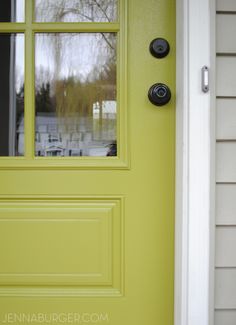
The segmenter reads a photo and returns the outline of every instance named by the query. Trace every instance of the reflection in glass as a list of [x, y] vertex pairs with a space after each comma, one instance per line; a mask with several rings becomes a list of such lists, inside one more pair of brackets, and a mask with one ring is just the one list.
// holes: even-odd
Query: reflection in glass
[[35, 96], [36, 110], [36, 118], [35, 151], [36, 156], [116, 156], [116, 74], [116, 33], [57, 33], [55, 34], [36, 34], [36, 92]]
[[35, 0], [35, 21], [40, 22], [113, 22], [117, 20], [117, 0], [53, 0]]
[[0, 80], [0, 156], [19, 156], [24, 155], [24, 34], [0, 34], [0, 63], [1, 61], [0, 72], [1, 77]]
[[0, 22], [24, 22], [25, 10], [25, 0], [1, 0], [0, 3]]

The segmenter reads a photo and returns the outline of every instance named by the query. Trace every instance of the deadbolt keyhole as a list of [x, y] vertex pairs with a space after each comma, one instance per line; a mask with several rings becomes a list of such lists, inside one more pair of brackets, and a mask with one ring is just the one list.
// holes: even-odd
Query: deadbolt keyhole
[[169, 51], [170, 51], [170, 47], [168, 41], [162, 38], [155, 38], [150, 44], [150, 48], [149, 46], [150, 52], [154, 57], [159, 58], [163, 58], [168, 55]]

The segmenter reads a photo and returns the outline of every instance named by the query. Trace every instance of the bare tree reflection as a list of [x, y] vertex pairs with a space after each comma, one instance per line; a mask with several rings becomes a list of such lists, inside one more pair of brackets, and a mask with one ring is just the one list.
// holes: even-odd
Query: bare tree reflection
[[[111, 46], [106, 42], [100, 33], [86, 34], [59, 34], [38, 34], [36, 37], [36, 90], [38, 94], [47, 92], [50, 96], [54, 98], [55, 111], [60, 115], [70, 115], [76, 112], [87, 115], [91, 109], [93, 103], [108, 100], [116, 100], [116, 34], [105, 34], [106, 38], [110, 39]], [[41, 62], [45, 56], [51, 59], [47, 62]]]
[[109, 22], [117, 20], [117, 0], [86, 0], [88, 1], [80, 0], [35, 0], [35, 15], [36, 21], [45, 22]]

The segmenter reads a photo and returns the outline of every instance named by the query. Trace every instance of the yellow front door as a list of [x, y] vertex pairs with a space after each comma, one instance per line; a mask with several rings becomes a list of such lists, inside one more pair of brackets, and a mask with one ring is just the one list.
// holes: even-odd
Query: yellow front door
[[[174, 222], [174, 203], [175, 81], [175, 0], [72, 0], [24, 0], [14, 1], [1, 1], [0, 44], [1, 75], [0, 90], [0, 313], [0, 322], [15, 324], [41, 323], [135, 325], [147, 324], [152, 325], [173, 324]], [[156, 106], [148, 99], [148, 92], [151, 86], [158, 83], [167, 84], [172, 94], [170, 101], [164, 106]], [[168, 40], [170, 47], [169, 53], [163, 58], [156, 58], [149, 50], [150, 41], [160, 37]], [[159, 96], [163, 100], [166, 89], [161, 86]]]

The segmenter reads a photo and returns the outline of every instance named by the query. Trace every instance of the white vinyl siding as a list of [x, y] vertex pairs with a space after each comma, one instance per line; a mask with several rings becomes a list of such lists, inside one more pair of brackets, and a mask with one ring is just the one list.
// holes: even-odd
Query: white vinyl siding
[[236, 225], [236, 188], [235, 184], [217, 184], [216, 191], [216, 224], [219, 226], [227, 226]]
[[216, 218], [215, 248], [215, 325], [236, 325], [236, 41], [234, 35], [236, 35], [236, 0], [216, 0], [216, 49], [217, 53], [216, 62], [216, 110], [217, 114], [216, 121]]
[[235, 325], [236, 313], [236, 311], [234, 310], [217, 310], [215, 313], [215, 325], [223, 325], [221, 324], [228, 325]]
[[218, 98], [217, 101], [217, 120], [216, 133], [217, 139], [226, 140], [235, 140], [236, 138], [236, 107], [235, 109], [236, 103], [236, 99], [230, 98]]
[[216, 0], [216, 7], [217, 11], [224, 11], [222, 12], [228, 11], [233, 12], [231, 11], [236, 11], [236, 4], [235, 0]]

